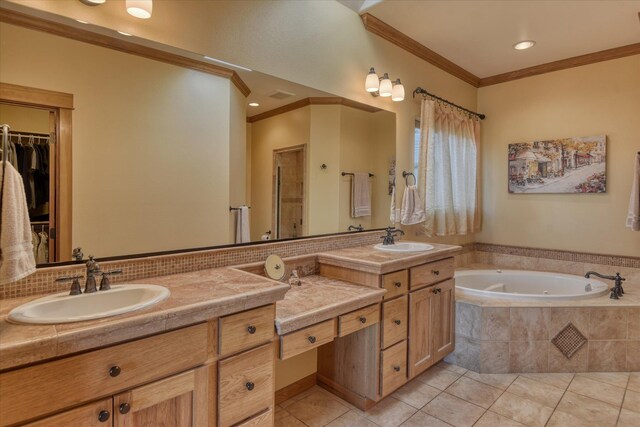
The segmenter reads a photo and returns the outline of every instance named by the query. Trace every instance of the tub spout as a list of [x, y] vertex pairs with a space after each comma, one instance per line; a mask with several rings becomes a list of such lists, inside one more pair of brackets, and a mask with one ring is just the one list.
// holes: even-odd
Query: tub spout
[[594, 275], [600, 278], [604, 279], [613, 280], [614, 282], [614, 286], [611, 290], [610, 299], [619, 299], [624, 294], [624, 290], [622, 286], [622, 282], [626, 280], [626, 279], [622, 277], [617, 272], [615, 276], [603, 275], [594, 271], [590, 271], [585, 274], [585, 278], [590, 278], [591, 275]]

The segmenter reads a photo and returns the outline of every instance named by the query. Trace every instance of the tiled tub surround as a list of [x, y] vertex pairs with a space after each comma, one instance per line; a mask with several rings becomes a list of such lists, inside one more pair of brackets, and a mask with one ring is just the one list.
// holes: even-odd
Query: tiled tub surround
[[[472, 370], [483, 373], [532, 372], [571, 372], [640, 371], [640, 281], [634, 269], [608, 266], [548, 264], [544, 259], [529, 259], [513, 262], [513, 256], [492, 254], [498, 264], [469, 264], [467, 268], [480, 269], [498, 269], [537, 266], [542, 270], [569, 272], [582, 275], [592, 269], [608, 274], [620, 270], [623, 275], [627, 274], [628, 280], [624, 282], [625, 294], [620, 300], [611, 300], [608, 295], [584, 300], [546, 302], [532, 301], [514, 301], [474, 297], [460, 291], [456, 293], [456, 350], [448, 360]], [[551, 340], [570, 323], [588, 340], [569, 358], [565, 357], [560, 350]]]

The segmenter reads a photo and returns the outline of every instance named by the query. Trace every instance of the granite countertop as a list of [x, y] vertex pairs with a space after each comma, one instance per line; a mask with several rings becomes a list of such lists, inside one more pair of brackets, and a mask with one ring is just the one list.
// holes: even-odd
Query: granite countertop
[[283, 335], [305, 327], [382, 301], [385, 289], [362, 286], [317, 275], [301, 277], [301, 286], [292, 286], [285, 296], [284, 300], [278, 301], [276, 305], [276, 330], [279, 335]]
[[0, 371], [32, 363], [150, 335], [204, 321], [208, 319], [272, 303], [283, 298], [290, 285], [231, 268], [219, 268], [133, 281], [129, 283], [143, 283], [161, 285], [170, 289], [171, 295], [163, 301], [148, 308], [117, 316], [88, 321], [53, 325], [20, 325], [9, 322], [7, 318], [10, 310], [26, 302], [42, 297], [42, 295], [15, 299], [0, 300]]
[[459, 246], [439, 244], [433, 243], [434, 249], [429, 251], [421, 252], [413, 252], [397, 253], [385, 252], [375, 249], [373, 245], [348, 248], [325, 252], [318, 254], [318, 261], [323, 264], [349, 268], [360, 271], [378, 274], [383, 274], [402, 269], [408, 268], [428, 262], [454, 256], [463, 249]]

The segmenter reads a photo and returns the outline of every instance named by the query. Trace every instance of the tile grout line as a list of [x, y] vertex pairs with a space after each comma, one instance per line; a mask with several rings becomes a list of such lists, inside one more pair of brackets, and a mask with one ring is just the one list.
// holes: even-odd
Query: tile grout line
[[[473, 425], [477, 424], [482, 417], [488, 412], [493, 412], [494, 411], [490, 411], [491, 407], [506, 393], [508, 389], [520, 376], [520, 374], [518, 374], [509, 384], [489, 407], [485, 411], [481, 416]], [[508, 419], [510, 419], [516, 422], [520, 422], [511, 418], [498, 413], [496, 413], [497, 415], [502, 416]]]
[[569, 389], [571, 385], [576, 377], [576, 373], [573, 373], [573, 375], [571, 381], [567, 385], [560, 398], [553, 409], [553, 410], [547, 421], [545, 422], [545, 426], [547, 426], [550, 421], [553, 417], [556, 412], [559, 405], [563, 399], [566, 393]]
[[620, 420], [621, 414], [628, 389], [628, 386], [631, 379], [631, 373], [629, 373], [629, 378], [628, 376], [627, 381], [625, 386], [625, 390], [623, 394], [623, 396], [617, 418], [616, 419], [616, 426], [617, 426]]

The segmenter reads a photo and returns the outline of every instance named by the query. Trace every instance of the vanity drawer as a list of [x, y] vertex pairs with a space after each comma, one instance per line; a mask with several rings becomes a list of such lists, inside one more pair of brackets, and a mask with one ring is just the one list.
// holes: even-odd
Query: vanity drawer
[[407, 338], [407, 324], [408, 298], [406, 295], [391, 301], [384, 302], [382, 306], [382, 348], [386, 348], [398, 342]]
[[431, 284], [445, 280], [454, 276], [454, 262], [453, 258], [448, 258], [446, 259], [414, 267], [410, 269], [410, 289], [413, 290], [421, 288]]
[[236, 427], [272, 427], [274, 424], [274, 414], [272, 408], [260, 414], [255, 416], [248, 420], [237, 425]]
[[338, 321], [338, 336], [343, 337], [357, 331], [378, 323], [380, 319], [380, 309], [378, 303], [370, 306], [339, 316]]
[[273, 403], [274, 387], [274, 349], [273, 344], [268, 344], [218, 362], [218, 403], [219, 427], [225, 427], [235, 424], [271, 407]]
[[207, 358], [207, 324], [201, 324], [98, 350], [0, 374], [0, 388], [2, 396], [0, 400], [0, 425], [10, 425], [21, 421], [38, 417], [82, 403], [87, 400], [111, 395], [121, 391], [195, 367], [204, 363]]
[[270, 305], [231, 315], [219, 318], [219, 354], [225, 355], [244, 350], [270, 341], [274, 335], [275, 305]]
[[381, 352], [381, 395], [385, 396], [392, 392], [402, 385], [407, 381], [407, 341], [405, 340]]
[[382, 280], [382, 285], [387, 291], [383, 297], [385, 300], [393, 298], [399, 295], [406, 294], [408, 291], [408, 270], [402, 270], [396, 272], [390, 273], [383, 275]]
[[331, 319], [324, 322], [316, 324], [295, 332], [280, 337], [280, 359], [283, 360], [332, 341], [336, 335], [336, 323], [335, 319]]

